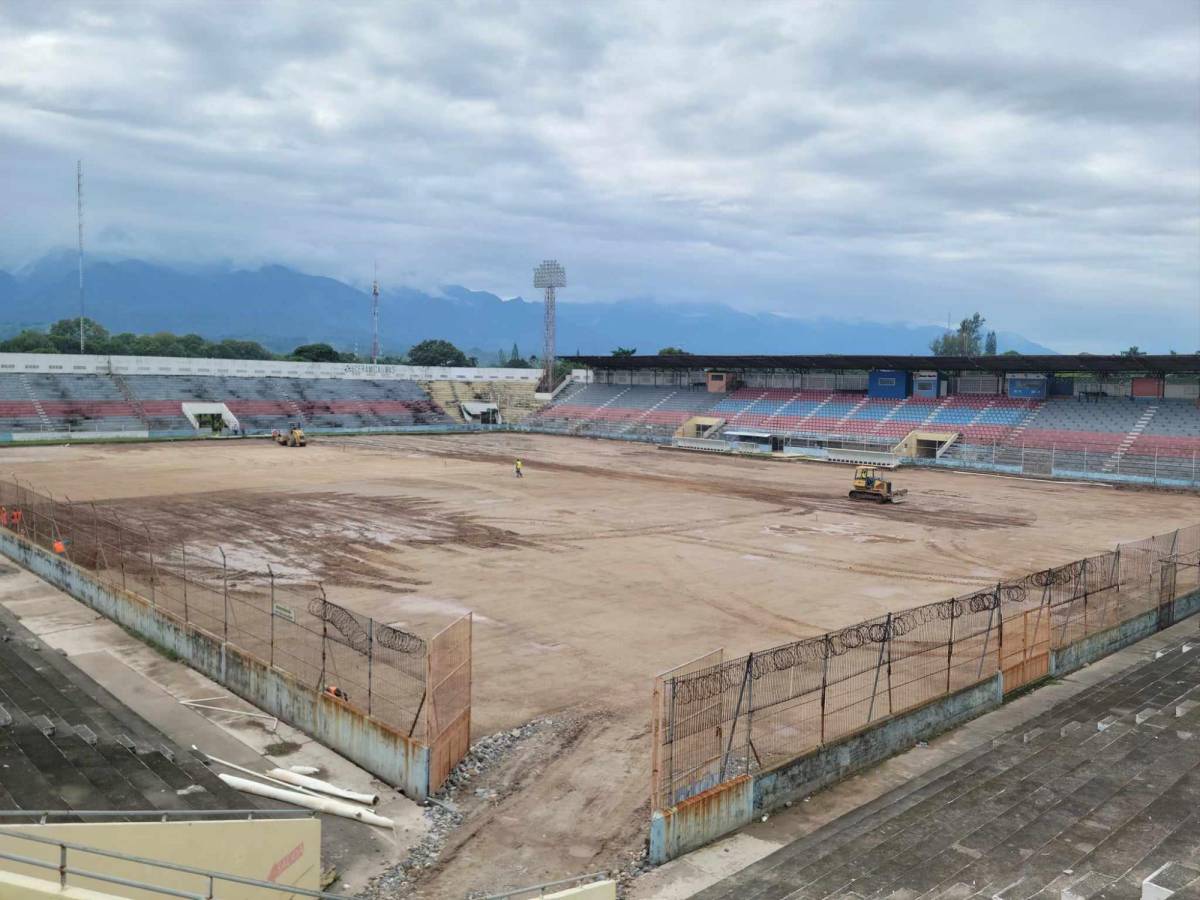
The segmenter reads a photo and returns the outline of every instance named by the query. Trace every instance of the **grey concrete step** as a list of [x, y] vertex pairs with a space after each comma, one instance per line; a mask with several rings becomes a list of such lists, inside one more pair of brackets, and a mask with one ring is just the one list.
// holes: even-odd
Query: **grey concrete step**
[[[706, 900], [846, 897], [930, 898], [1001, 894], [1006, 898], [1060, 895], [1064, 889], [1091, 894], [1131, 887], [1163, 863], [1195, 854], [1200, 838], [1194, 817], [1200, 788], [1200, 707], [1186, 706], [1187, 698], [1200, 697], [1200, 653], [1183, 654], [1176, 648], [1079, 693], [982, 748], [780, 850], [741, 873], [696, 895]], [[1096, 727], [1103, 719], [1112, 719], [1108, 728]]]

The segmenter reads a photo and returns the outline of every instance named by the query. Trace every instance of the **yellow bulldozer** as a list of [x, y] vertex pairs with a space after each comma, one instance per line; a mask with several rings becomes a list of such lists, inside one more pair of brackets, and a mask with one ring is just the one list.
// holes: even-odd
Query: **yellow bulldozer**
[[880, 477], [877, 473], [877, 467], [868, 465], [858, 465], [856, 469], [851, 489], [848, 497], [853, 500], [864, 500], [879, 503], [892, 503], [908, 494], [906, 489], [894, 489], [891, 481]]
[[299, 424], [291, 423], [286, 431], [282, 431], [277, 429], [272, 432], [273, 439], [281, 446], [290, 447], [305, 447], [307, 442], [305, 434], [303, 430]]

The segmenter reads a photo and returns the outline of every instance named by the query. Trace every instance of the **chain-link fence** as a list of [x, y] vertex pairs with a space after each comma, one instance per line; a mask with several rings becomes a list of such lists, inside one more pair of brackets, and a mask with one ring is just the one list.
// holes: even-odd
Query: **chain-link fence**
[[1065, 440], [1048, 444], [954, 444], [937, 460], [914, 460], [919, 464], [1003, 471], [1021, 474], [1188, 487], [1200, 487], [1200, 452], [1188, 447], [1166, 447], [1136, 452]]
[[799, 756], [902, 712], [1001, 674], [1006, 693], [1049, 674], [1049, 652], [1158, 608], [1162, 628], [1172, 623], [1174, 600], [1200, 588], [1200, 523], [960, 597], [868, 620], [836, 631], [725, 661], [719, 651], [665, 673], [656, 680], [653, 714], [652, 803], [662, 809], [731, 779]]
[[321, 584], [278, 575], [269, 563], [243, 557], [218, 545], [203, 546], [170, 540], [127, 513], [108, 506], [55, 499], [15, 480], [0, 482], [0, 525], [87, 569], [108, 585], [138, 594], [171, 616], [294, 676], [317, 692], [337, 688], [351, 703], [410, 737], [424, 740], [428, 644], [420, 636], [377, 622], [328, 600]]

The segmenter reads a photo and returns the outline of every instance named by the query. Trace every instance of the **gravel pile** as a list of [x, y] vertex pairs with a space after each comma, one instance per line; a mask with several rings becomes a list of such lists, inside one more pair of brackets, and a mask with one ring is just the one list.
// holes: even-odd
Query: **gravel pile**
[[457, 805], [460, 792], [470, 801], [491, 801], [499, 798], [495, 790], [480, 789], [465, 794], [472, 780], [503, 761], [515, 746], [554, 724], [553, 718], [544, 717], [533, 720], [522, 727], [500, 732], [477, 741], [448, 777], [442, 788], [434, 795], [424, 813], [429, 825], [428, 831], [411, 850], [404, 861], [371, 881], [357, 896], [371, 900], [404, 896], [427, 869], [435, 866], [450, 833], [461, 824], [464, 818]]

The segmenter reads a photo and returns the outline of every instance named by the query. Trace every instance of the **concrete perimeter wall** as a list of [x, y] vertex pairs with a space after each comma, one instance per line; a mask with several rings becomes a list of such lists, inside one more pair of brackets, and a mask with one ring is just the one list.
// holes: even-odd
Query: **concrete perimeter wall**
[[109, 587], [64, 558], [53, 555], [5, 529], [0, 529], [0, 552], [63, 591], [156, 647], [175, 653], [190, 666], [228, 688], [232, 692], [300, 730], [412, 797], [422, 801], [428, 794], [430, 755], [428, 746], [371, 717], [357, 707], [313, 690], [290, 674], [256, 658], [200, 628], [182, 622], [135, 593]]
[[69, 375], [104, 374], [139, 375], [205, 375], [271, 377], [438, 381], [444, 380], [463, 381], [511, 380], [536, 382], [540, 379], [541, 370], [530, 369], [461, 367], [430, 367], [360, 363], [311, 363], [276, 361], [157, 357], [18, 353], [0, 353], [0, 373], [40, 373]]
[[[746, 825], [757, 816], [814, 792], [1003, 704], [1003, 674], [997, 673], [994, 677], [879, 723], [797, 758], [757, 773], [733, 779], [665, 810], [653, 811], [650, 829], [650, 861], [658, 865], [707, 844]], [[1073, 671], [1158, 631], [1158, 610], [1151, 610], [1104, 632], [1094, 634], [1050, 653], [1050, 677]], [[1175, 600], [1174, 623], [1200, 611], [1200, 590]]]
[[[1157, 610], [1151, 610], [1124, 622], [1106, 631], [1093, 634], [1058, 650], [1051, 649], [1049, 671], [1051, 676], [1058, 676], [1080, 669], [1094, 661], [1136, 642], [1159, 630]], [[1173, 622], [1177, 622], [1200, 611], [1200, 591], [1198, 591], [1175, 600]]]

